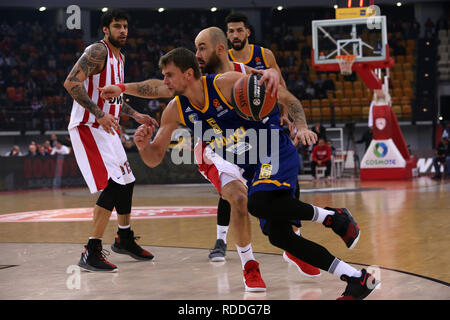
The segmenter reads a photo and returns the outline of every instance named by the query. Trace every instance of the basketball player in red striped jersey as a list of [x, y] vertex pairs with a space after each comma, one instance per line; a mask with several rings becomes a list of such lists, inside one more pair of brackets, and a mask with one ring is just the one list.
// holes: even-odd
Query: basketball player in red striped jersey
[[132, 117], [140, 124], [157, 125], [157, 121], [146, 115], [136, 112], [133, 108], [124, 102], [122, 96], [107, 100], [100, 97], [99, 87], [115, 84], [120, 86], [124, 81], [124, 57], [120, 50], [126, 43], [129, 19], [126, 13], [120, 10], [112, 10], [104, 14], [102, 18], [102, 29], [105, 35], [103, 39], [87, 47], [84, 53], [76, 63], [65, 81], [64, 86], [74, 100], [68, 128], [76, 160], [91, 193], [101, 192], [93, 211], [93, 224], [90, 237], [78, 265], [87, 271], [104, 272], [116, 272], [118, 267], [106, 260], [107, 250], [103, 250], [102, 243], [102, 238], [113, 209], [118, 213], [118, 231], [114, 243], [111, 247], [114, 252], [129, 255], [138, 260], [153, 260], [153, 255], [139, 246], [135, 241], [134, 234], [130, 226], [130, 217], [133, 191], [135, 179], [129, 164], [119, 136], [119, 119], [121, 114], [126, 114]]

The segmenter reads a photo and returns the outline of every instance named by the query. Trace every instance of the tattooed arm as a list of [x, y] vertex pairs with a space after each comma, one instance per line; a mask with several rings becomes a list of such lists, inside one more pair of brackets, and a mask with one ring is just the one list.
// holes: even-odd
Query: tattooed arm
[[124, 114], [128, 115], [136, 120], [137, 122], [141, 124], [145, 124], [151, 126], [151, 125], [158, 126], [158, 125], [157, 121], [148, 115], [140, 113], [133, 109], [130, 105], [125, 102], [123, 102], [121, 112], [121, 114]]
[[144, 81], [135, 83], [131, 83], [125, 84], [126, 91], [124, 93], [145, 98], [171, 98], [174, 96], [170, 92], [167, 87], [162, 80], [156, 79], [149, 79]]
[[280, 86], [279, 90], [278, 101], [282, 104], [286, 106], [291, 117], [292, 117], [296, 132], [294, 140], [294, 144], [297, 145], [300, 141], [304, 144], [311, 145], [315, 143], [317, 139], [317, 135], [315, 133], [308, 129], [308, 127], [304, 110], [299, 100], [283, 87]]
[[104, 67], [107, 54], [107, 49], [102, 43], [95, 43], [86, 48], [86, 50], [76, 63], [67, 77], [64, 83], [64, 86], [74, 100], [94, 115], [101, 126], [108, 132], [114, 134], [114, 130], [118, 130], [119, 126], [117, 120], [112, 115], [106, 114], [90, 99], [83, 83], [89, 76], [99, 73]]
[[[124, 83], [125, 89], [124, 93], [126, 94], [143, 98], [172, 98], [173, 96], [167, 87], [162, 80], [156, 79], [149, 79], [144, 81], [132, 83]], [[99, 89], [101, 92], [101, 98], [108, 99], [119, 96], [122, 92], [118, 86], [114, 85], [109, 85]]]

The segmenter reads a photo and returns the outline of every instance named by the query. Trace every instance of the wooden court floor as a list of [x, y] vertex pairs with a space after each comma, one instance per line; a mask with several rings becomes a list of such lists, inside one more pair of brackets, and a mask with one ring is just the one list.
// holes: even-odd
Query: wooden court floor
[[[78, 214], [89, 212], [98, 196], [89, 194], [87, 188], [53, 189], [0, 193], [0, 299], [204, 299], [271, 299], [278, 300], [321, 299], [335, 299], [344, 291], [345, 283], [323, 271], [321, 277], [311, 279], [300, 275], [295, 268], [282, 260], [282, 251], [272, 246], [261, 232], [255, 218], [251, 216], [253, 249], [261, 267], [262, 274], [268, 288], [265, 294], [250, 294], [244, 292], [240, 262], [233, 243], [233, 230], [229, 231], [227, 261], [223, 263], [211, 263], [208, 259], [209, 249], [213, 246], [216, 235], [216, 218], [214, 214], [218, 196], [210, 185], [139, 185], [134, 188], [132, 228], [140, 238], [137, 242], [156, 255], [154, 262], [137, 262], [128, 257], [111, 253], [109, 260], [119, 266], [119, 272], [114, 274], [77, 273], [76, 266], [88, 237], [91, 224], [89, 219], [77, 219]], [[425, 176], [407, 181], [364, 182], [352, 179], [307, 181], [301, 183], [301, 200], [315, 205], [349, 208], [361, 228], [361, 237], [357, 246], [349, 251], [340, 239], [331, 231], [316, 223], [304, 222], [301, 235], [325, 246], [331, 253], [359, 268], [370, 268], [379, 274], [382, 284], [368, 299], [439, 299], [450, 300], [450, 254], [448, 248], [450, 237], [450, 180], [435, 181]], [[207, 214], [196, 216], [188, 215], [158, 216], [159, 208], [183, 207], [181, 211], [197, 211], [191, 206], [207, 207]], [[118, 227], [113, 215], [103, 238], [104, 247], [108, 250]], [[145, 217], [133, 214], [151, 209], [153, 213]], [[68, 214], [65, 219], [51, 219], [63, 212]], [[43, 220], [35, 219], [43, 216], [49, 219]]]

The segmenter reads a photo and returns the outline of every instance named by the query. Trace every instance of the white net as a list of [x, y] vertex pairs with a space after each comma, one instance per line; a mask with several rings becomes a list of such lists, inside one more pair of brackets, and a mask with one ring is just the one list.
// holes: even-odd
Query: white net
[[340, 66], [341, 74], [345, 75], [349, 75], [352, 74], [352, 67], [354, 62], [356, 58], [356, 55], [341, 55], [336, 57]]

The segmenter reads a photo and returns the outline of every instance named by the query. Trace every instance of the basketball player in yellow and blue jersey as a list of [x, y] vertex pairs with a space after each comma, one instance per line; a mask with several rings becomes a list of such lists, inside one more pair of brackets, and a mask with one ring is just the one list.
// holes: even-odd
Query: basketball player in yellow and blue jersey
[[[221, 159], [208, 148], [203, 149], [204, 143], [197, 143], [195, 147], [196, 161], [203, 176], [215, 186], [220, 196], [219, 204], [217, 212], [217, 239], [213, 249], [209, 253], [209, 261], [225, 261], [226, 249], [226, 237], [230, 221], [230, 215], [234, 216], [231, 220], [234, 230], [236, 248], [242, 264], [242, 270], [246, 270], [247, 263], [255, 264], [256, 260], [253, 254], [252, 247], [250, 242], [251, 238], [250, 223], [248, 218], [247, 201], [247, 192], [245, 181], [241, 181], [240, 174], [232, 175], [236, 166]], [[212, 27], [202, 30], [195, 39], [196, 55], [202, 74], [211, 74], [224, 73], [228, 71], [235, 71], [243, 73], [251, 73], [253, 69], [239, 63], [231, 62], [228, 58], [227, 51], [228, 45], [225, 33], [217, 27]], [[125, 84], [125, 93], [133, 95], [137, 95], [148, 98], [154, 98], [163, 96], [173, 97], [161, 80], [150, 79], [139, 83], [131, 83]], [[286, 252], [301, 274], [311, 277], [320, 275], [320, 270], [303, 262]], [[274, 89], [279, 87], [279, 78], [276, 70], [266, 69], [261, 80], [267, 79], [269, 85], [266, 90], [275, 95]], [[266, 288], [262, 278], [245, 276], [244, 281], [247, 291], [261, 291]], [[108, 98], [117, 96], [121, 94], [117, 87], [110, 86], [100, 89], [105, 96], [112, 95]], [[275, 118], [272, 120], [278, 123], [280, 117], [277, 109], [269, 116]], [[218, 100], [213, 100], [214, 106], [219, 110], [224, 110]], [[199, 150], [202, 155], [197, 155], [198, 147], [204, 150]], [[272, 76], [264, 75], [271, 70]], [[203, 158], [200, 163], [196, 157]]]
[[276, 61], [276, 58], [271, 50], [254, 44], [249, 43], [250, 32], [250, 27], [247, 16], [238, 12], [230, 13], [225, 19], [226, 25], [226, 33], [230, 48], [228, 51], [228, 56], [231, 61], [243, 63], [252, 68], [259, 70], [271, 68], [275, 69], [280, 73], [281, 83], [282, 86], [286, 87], [285, 81], [281, 78], [281, 71]]
[[[298, 158], [295, 146], [278, 122], [268, 121], [252, 122], [239, 117], [230, 103], [233, 85], [245, 75], [233, 71], [217, 75], [202, 76], [196, 56], [186, 48], [175, 48], [160, 58], [160, 63], [165, 85], [176, 96], [169, 103], [163, 113], [160, 127], [153, 141], [150, 141], [156, 128], [144, 124], [135, 131], [134, 140], [144, 163], [150, 167], [155, 167], [162, 161], [170, 143], [172, 134], [180, 124], [186, 125], [218, 154], [227, 154], [226, 160], [232, 161], [244, 171], [243, 176], [247, 179], [249, 212], [253, 215], [267, 220], [267, 232], [269, 240], [273, 245], [291, 253], [296, 257], [312, 265], [337, 276], [348, 284], [341, 299], [363, 299], [375, 289], [379, 282], [364, 269], [358, 270], [334, 256], [324, 247], [295, 234], [291, 226], [291, 220], [304, 220], [318, 222], [331, 229], [342, 238], [348, 248], [353, 248], [359, 238], [359, 228], [348, 210], [344, 208], [322, 208], [302, 202], [292, 196], [297, 178]], [[280, 86], [279, 96], [288, 95], [289, 112], [297, 129], [294, 143], [300, 141], [304, 144], [313, 145], [318, 137], [307, 126], [300, 102], [285, 89]], [[257, 141], [245, 138], [250, 130], [254, 132]], [[260, 272], [256, 263], [251, 269], [243, 272]], [[220, 111], [216, 108], [216, 99], [222, 107]], [[250, 158], [256, 149], [257, 159]], [[265, 147], [265, 153], [258, 149]]]

